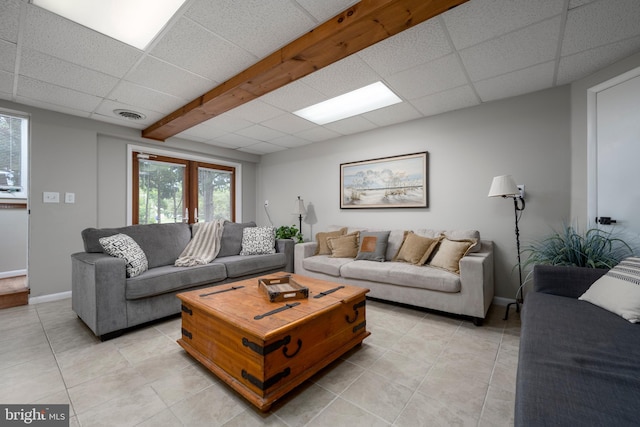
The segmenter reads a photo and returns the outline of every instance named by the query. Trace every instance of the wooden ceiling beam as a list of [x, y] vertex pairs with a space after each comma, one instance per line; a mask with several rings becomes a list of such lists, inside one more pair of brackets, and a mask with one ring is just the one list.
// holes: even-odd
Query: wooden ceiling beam
[[216, 87], [180, 108], [142, 131], [142, 137], [162, 141], [181, 132], [290, 83], [396, 34], [423, 22], [469, 0], [363, 0], [356, 4]]

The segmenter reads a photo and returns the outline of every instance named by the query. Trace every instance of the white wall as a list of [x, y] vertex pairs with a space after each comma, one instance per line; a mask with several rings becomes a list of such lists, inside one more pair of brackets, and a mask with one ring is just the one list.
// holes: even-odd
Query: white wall
[[[71, 291], [71, 254], [83, 250], [80, 232], [86, 227], [113, 227], [126, 225], [126, 178], [127, 144], [146, 145], [172, 151], [238, 162], [242, 165], [243, 216], [240, 220], [246, 221], [255, 219], [255, 165], [259, 160], [259, 156], [174, 138], [164, 143], [145, 140], [139, 137], [140, 131], [0, 100], [0, 107], [31, 114], [30, 186], [29, 199], [30, 214], [28, 231], [29, 237], [29, 250], [28, 272], [32, 298]], [[42, 204], [42, 195], [44, 191], [60, 192], [61, 204]], [[75, 192], [75, 204], [64, 204], [64, 192]], [[19, 226], [17, 220], [12, 226]]]
[[[300, 195], [316, 217], [313, 224], [303, 223], [303, 232], [307, 240], [330, 225], [334, 224], [395, 229], [427, 228], [448, 229], [479, 229], [483, 239], [493, 240], [495, 245], [496, 296], [513, 298], [518, 286], [513, 201], [486, 197], [492, 178], [497, 175], [512, 174], [518, 183], [526, 185], [526, 209], [520, 223], [521, 241], [524, 245], [570, 218], [570, 89], [565, 86], [415, 121], [263, 156], [258, 171], [257, 203], [260, 207], [257, 217], [261, 224], [269, 224], [261, 205], [267, 198], [270, 202], [269, 210], [275, 226], [297, 224], [297, 218], [291, 214], [296, 197]], [[410, 153], [428, 151], [430, 157], [429, 209], [413, 209], [340, 210], [339, 205], [339, 167], [341, 163]]]

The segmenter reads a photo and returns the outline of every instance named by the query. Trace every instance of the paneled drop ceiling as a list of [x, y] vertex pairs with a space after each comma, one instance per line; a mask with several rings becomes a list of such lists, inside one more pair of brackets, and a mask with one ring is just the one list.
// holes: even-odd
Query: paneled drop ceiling
[[[176, 137], [261, 155], [475, 105], [569, 83], [640, 51], [640, 0], [472, 0], [458, 7], [226, 113], [178, 134]], [[144, 52], [95, 32], [30, 4], [27, 0], [0, 0], [0, 99], [139, 129], [144, 129], [357, 2], [349, 0], [189, 0]], [[292, 114], [296, 110], [380, 80], [384, 82], [405, 102], [320, 127]], [[146, 118], [134, 121], [115, 115], [119, 109], [141, 112]]]

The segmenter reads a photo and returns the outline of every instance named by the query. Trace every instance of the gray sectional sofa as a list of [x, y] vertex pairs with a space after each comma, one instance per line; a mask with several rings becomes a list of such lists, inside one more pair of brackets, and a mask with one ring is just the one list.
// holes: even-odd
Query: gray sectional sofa
[[578, 298], [597, 280], [608, 271], [601, 269], [539, 265], [534, 267], [534, 290], [526, 295], [521, 316], [522, 322], [516, 387], [515, 426], [636, 426], [640, 424], [640, 324], [631, 323], [618, 315]]
[[[346, 258], [338, 258], [327, 255], [317, 255], [317, 241], [303, 243], [295, 245], [295, 273], [339, 283], [369, 288], [368, 297], [426, 308], [449, 313], [471, 317], [477, 326], [481, 325], [492, 302], [494, 295], [494, 279], [493, 242], [486, 240], [480, 240], [479, 232], [472, 230], [443, 230], [422, 229], [413, 231], [418, 235], [428, 237], [443, 235], [456, 239], [472, 238], [479, 243], [459, 261], [459, 270], [458, 274], [428, 265], [415, 265], [410, 263], [392, 261], [402, 245], [406, 230], [391, 230], [389, 236], [384, 262]], [[346, 229], [346, 234], [358, 231], [376, 231], [365, 228], [351, 228]], [[327, 231], [334, 232], [345, 227], [331, 226]]]
[[[186, 267], [175, 267], [174, 263], [192, 238], [192, 229], [190, 225], [181, 223], [136, 225], [118, 228], [100, 229], [91, 228], [81, 231], [85, 251], [72, 254], [72, 307], [75, 312], [93, 332], [103, 340], [119, 335], [124, 329], [178, 313], [181, 307], [177, 293], [201, 287], [213, 286], [280, 271], [293, 272], [293, 262], [294, 240], [276, 240], [276, 252], [272, 254], [250, 255], [241, 255], [243, 228], [255, 227], [255, 223], [239, 223], [225, 222], [220, 243], [220, 252], [210, 264]], [[145, 253], [148, 263], [148, 270], [135, 277], [126, 277], [125, 260], [105, 254], [99, 241], [101, 237], [112, 236], [119, 233], [129, 235]]]

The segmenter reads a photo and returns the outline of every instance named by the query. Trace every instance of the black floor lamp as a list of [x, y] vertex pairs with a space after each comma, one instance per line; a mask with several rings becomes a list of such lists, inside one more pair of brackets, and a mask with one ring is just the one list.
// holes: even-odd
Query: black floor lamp
[[520, 312], [520, 305], [523, 301], [522, 294], [522, 275], [521, 258], [519, 232], [519, 228], [518, 224], [522, 212], [525, 208], [525, 201], [521, 192], [511, 175], [494, 176], [489, 192], [488, 197], [494, 197], [513, 198], [514, 203], [515, 225], [515, 230], [517, 254], [519, 275], [519, 287], [516, 293], [516, 301], [508, 304], [506, 310], [504, 320], [507, 320], [510, 306], [516, 304], [516, 312]]

